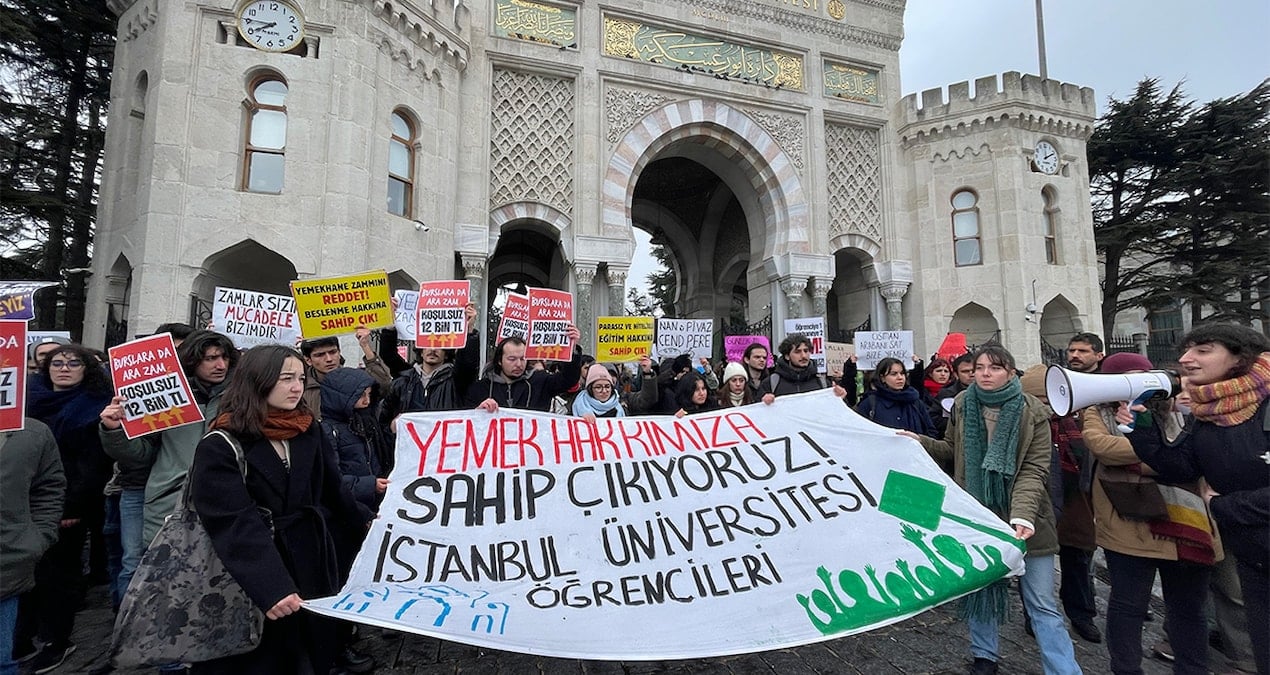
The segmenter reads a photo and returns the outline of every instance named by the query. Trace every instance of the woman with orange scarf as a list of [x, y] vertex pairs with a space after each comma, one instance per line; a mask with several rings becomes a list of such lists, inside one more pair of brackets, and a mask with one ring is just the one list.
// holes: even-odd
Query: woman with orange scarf
[[1206, 479], [1204, 497], [1218, 526], [1226, 552], [1235, 556], [1244, 599], [1249, 633], [1259, 674], [1270, 675], [1270, 420], [1270, 338], [1250, 328], [1236, 325], [1217, 324], [1196, 328], [1183, 339], [1184, 354], [1178, 359], [1196, 422], [1172, 444], [1167, 443], [1145, 406], [1120, 407], [1115, 420], [1128, 424], [1138, 412], [1135, 429], [1128, 436], [1136, 455], [1158, 473], [1161, 480], [1173, 483]]
[[255, 347], [243, 354], [224, 392], [212, 430], [229, 433], [241, 447], [246, 464], [245, 477], [232, 446], [223, 436], [212, 432], [197, 445], [192, 469], [191, 502], [226, 569], [267, 617], [261, 642], [252, 652], [194, 664], [191, 672], [245, 674], [327, 673], [342, 642], [337, 638], [338, 624], [312, 613], [300, 613], [301, 599], [328, 596], [338, 590], [333, 529], [365, 527], [373, 516], [342, 485], [335, 454], [303, 401], [305, 370], [299, 354], [289, 347], [272, 345]]

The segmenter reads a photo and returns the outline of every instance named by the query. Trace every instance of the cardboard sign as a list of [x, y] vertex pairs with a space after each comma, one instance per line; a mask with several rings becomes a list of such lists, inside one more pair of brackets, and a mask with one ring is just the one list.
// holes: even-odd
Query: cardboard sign
[[523, 340], [528, 336], [530, 309], [529, 296], [515, 293], [507, 293], [495, 345], [509, 337], [517, 337]]
[[420, 348], [459, 349], [466, 345], [467, 327], [465, 308], [469, 304], [470, 282], [466, 280], [423, 282], [420, 286], [416, 324], [416, 346]]
[[826, 367], [828, 372], [838, 374], [843, 373], [845, 369], [845, 364], [854, 353], [854, 345], [847, 343], [840, 343], [825, 341]]
[[165, 333], [139, 339], [109, 348], [110, 372], [116, 393], [125, 398], [123, 428], [127, 437], [132, 438], [162, 430], [203, 421], [203, 416], [194, 399], [191, 390], [177, 358], [174, 343], [170, 334]]
[[857, 367], [862, 370], [875, 368], [878, 362], [887, 357], [898, 358], [907, 368], [912, 365], [913, 347], [913, 331], [856, 331], [854, 338], [855, 351], [857, 358]]
[[394, 323], [398, 340], [412, 342], [417, 338], [416, 330], [419, 291], [399, 290], [394, 293], [393, 297], [397, 304], [394, 316]]
[[24, 427], [25, 414], [26, 368], [26, 330], [27, 322], [23, 320], [0, 320], [0, 432], [20, 430]]
[[529, 288], [529, 320], [526, 355], [526, 359], [567, 360], [571, 358], [573, 345], [568, 335], [569, 328], [573, 323], [573, 297], [571, 293], [552, 289]]
[[500, 650], [566, 658], [633, 660], [704, 658], [796, 646], [883, 627], [1023, 571], [1023, 546], [1008, 525], [960, 489], [915, 442], [850, 412], [829, 390], [780, 397], [775, 402], [676, 418], [666, 416], [584, 419], [509, 409], [402, 415], [388, 492], [343, 588], [336, 596], [306, 600], [305, 608], [329, 616]]
[[786, 336], [795, 333], [802, 334], [810, 340], [812, 349], [812, 359], [816, 364], [818, 373], [826, 373], [827, 369], [825, 348], [826, 334], [825, 321], [823, 317], [810, 317], [808, 318], [786, 319], [784, 325]]
[[742, 335], [740, 336], [724, 336], [724, 342], [725, 358], [729, 361], [744, 363], [744, 351], [752, 344], [757, 343], [762, 344], [767, 354], [766, 367], [772, 367], [774, 363], [772, 351], [768, 337], [761, 335]]
[[711, 358], [713, 350], [713, 335], [714, 323], [713, 319], [683, 319], [661, 318], [657, 320], [656, 341], [656, 356], [660, 359], [687, 354], [691, 355], [695, 365], [701, 358]]
[[29, 320], [34, 318], [34, 308], [33, 297], [35, 292], [44, 288], [58, 285], [57, 282], [39, 281], [2, 281], [0, 285], [0, 320], [8, 319], [17, 320]]
[[382, 270], [347, 276], [291, 281], [291, 290], [300, 319], [301, 333], [308, 339], [351, 333], [360, 325], [370, 329], [393, 325], [394, 316], [391, 306], [389, 286], [386, 273]]
[[609, 316], [597, 318], [596, 361], [603, 363], [609, 363], [635, 361], [644, 356], [651, 356], [654, 334], [654, 318], [648, 317]]
[[300, 335], [299, 319], [295, 312], [295, 300], [290, 297], [239, 289], [215, 287], [212, 313], [212, 323], [215, 330], [228, 336], [237, 348], [245, 349], [264, 344], [281, 344], [294, 347]]

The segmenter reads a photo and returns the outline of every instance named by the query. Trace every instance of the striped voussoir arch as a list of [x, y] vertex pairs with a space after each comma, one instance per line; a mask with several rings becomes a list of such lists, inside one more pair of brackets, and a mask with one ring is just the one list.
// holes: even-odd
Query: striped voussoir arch
[[721, 102], [695, 99], [667, 104], [643, 117], [619, 141], [609, 162], [603, 185], [603, 226], [606, 236], [630, 236], [632, 198], [635, 186], [643, 169], [665, 149], [679, 142], [695, 143], [712, 149], [744, 168], [764, 214], [767, 239], [765, 250], [769, 256], [791, 251], [810, 251], [810, 243], [807, 198], [795, 166], [773, 138], [748, 115]]

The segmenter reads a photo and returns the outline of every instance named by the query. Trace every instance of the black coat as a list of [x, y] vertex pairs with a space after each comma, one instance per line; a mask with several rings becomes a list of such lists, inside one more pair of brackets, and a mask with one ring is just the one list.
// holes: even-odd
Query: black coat
[[381, 433], [370, 409], [356, 410], [355, 405], [365, 390], [374, 387], [375, 380], [361, 369], [340, 367], [329, 372], [321, 383], [323, 432], [336, 454], [342, 481], [358, 501], [372, 510], [377, 510], [380, 497], [375, 488], [377, 478], [386, 477], [392, 462], [392, 446]]
[[1270, 411], [1270, 397], [1263, 400], [1252, 418], [1236, 425], [1225, 427], [1196, 419], [1171, 446], [1163, 438], [1159, 426], [1139, 423], [1128, 436], [1136, 455], [1159, 474], [1159, 480], [1171, 483], [1193, 482], [1202, 476], [1218, 495], [1212, 498], [1209, 509], [1219, 528], [1224, 548], [1245, 564], [1250, 564], [1264, 573], [1270, 570], [1270, 467], [1266, 460], [1270, 447], [1270, 432], [1262, 428]]
[[[290, 471], [265, 438], [241, 439], [247, 466], [246, 478], [241, 474], [232, 448], [218, 436], [205, 437], [197, 447], [192, 468], [192, 503], [224, 566], [263, 612], [294, 592], [306, 600], [332, 595], [338, 590], [338, 573], [332, 532], [344, 528], [365, 528], [371, 516], [342, 486], [334, 453], [325, 440], [316, 421], [306, 431], [290, 440]], [[302, 611], [278, 620], [266, 620], [262, 642], [253, 652], [197, 665], [197, 672], [222, 672], [234, 675], [301, 672], [297, 664], [311, 662], [316, 673], [325, 673], [339, 645], [334, 621]], [[273, 533], [258, 508], [268, 509], [274, 526]]]
[[804, 368], [795, 368], [783, 357], [779, 357], [770, 375], [762, 382], [762, 396], [771, 393], [776, 396], [814, 391], [832, 386], [824, 377], [818, 374], [815, 363], [811, 362]]
[[467, 398], [468, 407], [475, 407], [488, 398], [495, 400], [500, 407], [549, 412], [552, 398], [566, 392], [579, 382], [581, 374], [581, 348], [575, 348], [571, 361], [561, 363], [558, 371], [554, 373], [540, 370], [526, 370], [519, 378], [509, 381], [500, 374], [494, 364], [487, 366], [482, 377], [469, 388]]

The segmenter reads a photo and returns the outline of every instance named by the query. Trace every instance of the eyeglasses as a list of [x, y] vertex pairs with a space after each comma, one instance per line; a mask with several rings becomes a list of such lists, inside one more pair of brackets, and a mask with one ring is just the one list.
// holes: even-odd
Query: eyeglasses
[[612, 389], [614, 385], [606, 383], [596, 383], [591, 385], [591, 389], [599, 389], [603, 390], [608, 389]]
[[74, 370], [83, 367], [84, 363], [79, 360], [54, 360], [49, 362], [50, 369], [65, 369]]

